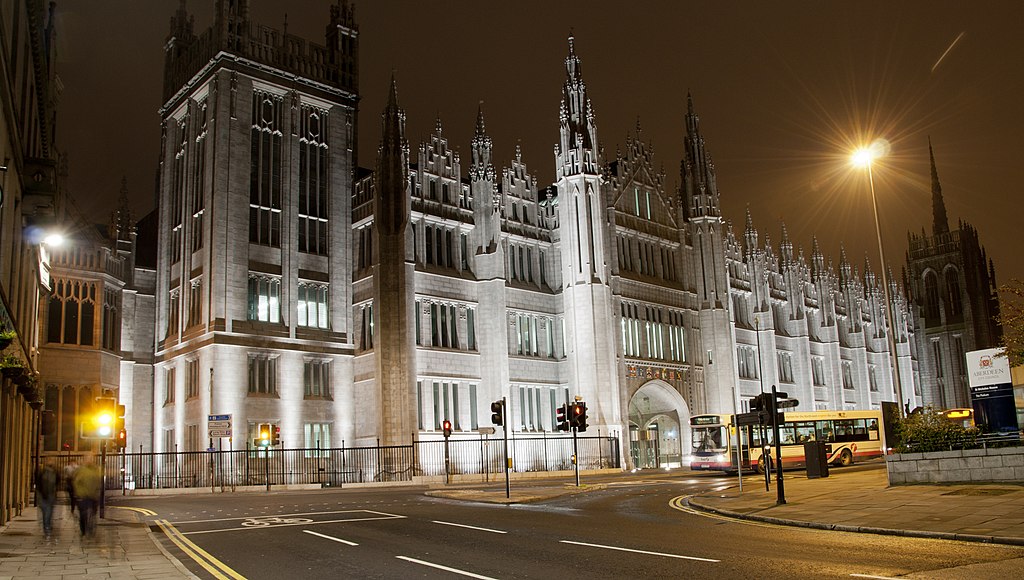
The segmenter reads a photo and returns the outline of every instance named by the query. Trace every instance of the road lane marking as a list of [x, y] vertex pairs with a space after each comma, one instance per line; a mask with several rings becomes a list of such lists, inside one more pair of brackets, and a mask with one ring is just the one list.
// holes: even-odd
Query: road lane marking
[[508, 533], [505, 531], [474, 526], [462, 524], [434, 520], [433, 523], [444, 525], [459, 527], [489, 532], [503, 534]]
[[132, 511], [148, 516], [154, 516], [158, 514], [151, 510], [143, 508], [123, 506], [108, 506], [114, 509], [120, 509]]
[[185, 537], [172, 525], [166, 520], [156, 520], [156, 523], [173, 543], [186, 554], [219, 580], [245, 580], [247, 579]]
[[719, 514], [697, 510], [686, 505], [686, 500], [694, 495], [690, 495], [678, 496], [669, 501], [669, 506], [674, 509], [693, 515], [733, 523], [754, 526], [775, 528], [779, 525], [769, 523], [730, 517]]
[[227, 521], [248, 520], [254, 518], [278, 517], [282, 518], [302, 516], [319, 515], [344, 514], [349, 513], [368, 513], [395, 518], [405, 518], [406, 516], [391, 514], [369, 510], [358, 509], [357, 510], [324, 511], [318, 512], [311, 512], [284, 514], [264, 514], [226, 518], [213, 518], [198, 520], [189, 520], [173, 521], [175, 525]]
[[306, 526], [326, 524], [368, 521], [380, 521], [405, 518], [405, 516], [385, 516], [379, 517], [353, 518], [332, 520], [281, 524], [275, 524], [268, 526], [245, 526], [229, 528], [183, 532], [184, 535], [192, 535], [249, 530], [264, 530], [296, 526]]
[[330, 540], [341, 543], [351, 546], [358, 546], [357, 543], [334, 537], [309, 530], [303, 530], [303, 532], [312, 535]]
[[714, 563], [720, 562], [720, 560], [674, 554], [656, 552], [605, 545], [596, 544], [572, 541], [568, 540], [559, 540], [562, 543], [613, 550], [652, 555], [698, 561]]
[[396, 558], [406, 561], [446, 571], [465, 576], [475, 578], [482, 580], [497, 580], [497, 579], [490, 577], [473, 573], [466, 571], [437, 564], [424, 561], [404, 556], [396, 556]]

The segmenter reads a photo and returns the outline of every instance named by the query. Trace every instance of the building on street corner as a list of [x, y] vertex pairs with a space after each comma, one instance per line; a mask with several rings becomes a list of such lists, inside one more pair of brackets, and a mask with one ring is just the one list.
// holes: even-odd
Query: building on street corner
[[[186, 452], [217, 448], [246, 450], [268, 425], [287, 448], [327, 448], [405, 444], [443, 439], [442, 424], [451, 423], [453, 439], [477, 439], [490, 425], [491, 402], [508, 400], [508, 426], [516, 437], [557, 437], [556, 409], [579, 398], [587, 403], [591, 435], [616, 436], [630, 468], [683, 466], [691, 449], [688, 419], [695, 414], [748, 412], [750, 399], [775, 385], [799, 401], [798, 410], [875, 409], [896, 398], [888, 339], [893, 334], [905, 406], [950, 406], [967, 388], [939, 357], [989, 345], [999, 332], [978, 321], [994, 308], [990, 270], [973, 228], [949, 233], [943, 208], [932, 237], [912, 237], [905, 277], [888, 276], [893, 303], [886, 305], [878, 263], [823, 254], [815, 239], [807, 250], [790, 239], [784, 223], [768, 234], [747, 211], [741, 226], [722, 214], [711, 127], [702, 127], [695, 96], [679, 95], [687, 113], [675, 122], [685, 150], [678, 175], [667, 180], [639, 123], [612, 154], [600, 146], [598, 108], [612, 105], [613, 95], [590, 94], [575, 37], [568, 37], [560, 102], [551, 102], [554, 182], [540, 183], [517, 147], [513, 159], [495, 159], [483, 105], [459, 119], [441, 121], [423, 142], [410, 145], [405, 130], [401, 77], [393, 77], [379, 118], [377, 105], [359, 104], [359, 26], [351, 2], [342, 0], [325, 10], [326, 35], [313, 41], [251, 21], [248, 0], [216, 1], [213, 25], [200, 32], [182, 2], [171, 21], [165, 52], [157, 210], [137, 223], [122, 202], [107, 228], [80, 233], [75, 248], [56, 255], [43, 295], [40, 327], [46, 406], [60, 417], [54, 432], [43, 436], [44, 451], [85, 450], [93, 444], [76, 439], [75, 413], [96, 396], [114, 396], [125, 406], [129, 451]], [[383, 129], [376, 160], [356, 159], [360, 106]], [[450, 143], [444, 123], [474, 123], [471, 143]], [[209, 417], [230, 415], [231, 438], [211, 439]], [[939, 217], [940, 189], [932, 201]]]

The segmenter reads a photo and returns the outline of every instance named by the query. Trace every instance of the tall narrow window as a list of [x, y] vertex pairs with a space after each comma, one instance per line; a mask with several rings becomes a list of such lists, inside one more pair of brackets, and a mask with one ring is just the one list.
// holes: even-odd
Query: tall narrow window
[[280, 319], [280, 278], [260, 274], [250, 273], [248, 288], [248, 320], [278, 323]]
[[190, 226], [191, 234], [191, 253], [203, 247], [203, 218], [205, 210], [205, 168], [206, 142], [208, 119], [207, 103], [205, 99], [197, 105], [199, 119], [198, 126], [198, 133], [195, 139], [195, 172], [193, 176], [191, 213], [192, 211], [192, 218]]
[[176, 370], [174, 367], [166, 368], [165, 377], [165, 391], [164, 404], [171, 404], [175, 401], [176, 379]]
[[199, 324], [201, 320], [202, 306], [202, 282], [201, 277], [191, 281], [190, 284], [187, 327], [191, 327]]
[[304, 398], [331, 398], [330, 383], [330, 360], [308, 360], [304, 362]]
[[114, 351], [120, 350], [120, 320], [119, 316], [120, 304], [120, 293], [109, 290], [104, 290], [104, 302], [102, 326], [102, 347], [107, 350]]
[[185, 390], [186, 400], [195, 398], [199, 396], [199, 384], [200, 366], [198, 358], [186, 359], [185, 374]]
[[248, 393], [253, 394], [273, 395], [277, 394], [277, 360], [276, 356], [254, 354], [250, 354], [248, 358]]
[[298, 287], [297, 322], [299, 326], [325, 329], [329, 328], [328, 319], [328, 290], [327, 285], [309, 282], [299, 282]]
[[167, 337], [172, 337], [178, 334], [179, 330], [180, 310], [180, 291], [177, 287], [169, 292], [167, 319], [168, 325]]
[[418, 346], [422, 344], [421, 327], [421, 320], [422, 316], [421, 307], [421, 302], [417, 299], [414, 304], [415, 335], [415, 342]]
[[187, 180], [186, 173], [187, 161], [186, 156], [188, 141], [188, 120], [187, 116], [175, 122], [176, 136], [176, 142], [175, 155], [172, 167], [170, 201], [170, 222], [171, 226], [170, 245], [171, 263], [180, 262], [181, 257], [183, 240], [183, 227], [185, 196]]
[[945, 274], [947, 289], [947, 301], [949, 305], [948, 310], [950, 317], [958, 318], [962, 316], [963, 312], [961, 292], [959, 279], [959, 275], [955, 269], [949, 269]]
[[282, 98], [262, 91], [254, 91], [253, 95], [250, 163], [250, 211], [249, 240], [253, 243], [280, 248], [281, 212], [282, 159], [281, 146], [282, 141], [281, 122]]
[[469, 270], [468, 263], [468, 236], [464, 233], [460, 234], [461, 265], [461, 269], [465, 271]]
[[470, 350], [475, 351], [477, 347], [476, 346], [475, 316], [475, 312], [473, 308], [467, 308], [467, 348]]
[[328, 112], [305, 104], [300, 113], [299, 165], [298, 218], [298, 251], [314, 254], [327, 255], [328, 251], [327, 239], [328, 219], [328, 180], [327, 175], [329, 154], [327, 138], [328, 132]]

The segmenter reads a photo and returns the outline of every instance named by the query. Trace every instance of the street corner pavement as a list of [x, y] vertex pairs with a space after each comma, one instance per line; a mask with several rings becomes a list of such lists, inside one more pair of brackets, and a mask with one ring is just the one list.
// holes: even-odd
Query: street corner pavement
[[473, 488], [467, 487], [432, 489], [424, 492], [427, 496], [440, 498], [475, 502], [505, 504], [519, 504], [540, 502], [566, 496], [604, 489], [605, 484], [593, 484], [577, 486], [569, 484], [559, 485], [529, 486], [524, 487], [513, 485], [507, 498], [505, 488]]
[[737, 483], [723, 491], [707, 492], [687, 498], [687, 504], [696, 509], [731, 517], [795, 526], [844, 531], [1020, 545], [1024, 545], [1024, 484], [970, 484], [889, 486], [885, 464], [849, 468], [833, 468], [827, 478], [808, 479], [802, 471], [786, 472], [784, 482], [786, 504], [777, 504], [777, 483], [773, 477], [770, 490], [766, 491], [763, 476], [744, 477], [742, 494]]
[[166, 579], [195, 578], [182, 564], [163, 549], [152, 535], [140, 514], [129, 509], [112, 506], [106, 508], [104, 518], [99, 519], [94, 535], [83, 537], [79, 534], [77, 513], [72, 514], [66, 505], [57, 505], [53, 515], [53, 533], [49, 539], [43, 535], [39, 510], [30, 506], [0, 529], [0, 580], [55, 578], [65, 579], [142, 578], [155, 580]]

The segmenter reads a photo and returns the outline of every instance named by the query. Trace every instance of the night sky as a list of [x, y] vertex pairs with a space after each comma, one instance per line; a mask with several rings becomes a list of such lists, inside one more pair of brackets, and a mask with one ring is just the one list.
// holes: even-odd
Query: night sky
[[[881, 136], [891, 142], [891, 154], [876, 164], [874, 174], [887, 257], [897, 271], [904, 262], [908, 231], [931, 230], [928, 138], [932, 143], [952, 229], [961, 218], [974, 224], [996, 265], [998, 279], [1024, 278], [1024, 253], [1018, 240], [1024, 172], [1024, 2], [901, 1], [817, 2], [508, 1], [436, 0], [432, 2], [363, 0], [355, 3], [360, 33], [360, 166], [373, 167], [389, 76], [395, 72], [413, 151], [431, 132], [439, 115], [450, 144], [460, 151], [465, 171], [478, 103], [482, 102], [499, 172], [520, 142], [525, 163], [543, 186], [554, 178], [553, 147], [558, 140], [558, 108], [570, 31], [597, 116], [598, 136], [609, 160], [639, 125], [673, 191], [678, 186], [687, 92], [691, 92], [704, 135], [716, 165], [724, 215], [741, 234], [747, 205], [762, 236], [777, 246], [783, 220], [794, 243], [809, 253], [812, 236], [817, 236], [823, 251], [837, 261], [841, 241], [854, 265], [861, 266], [866, 253], [877, 268], [877, 248], [866, 173], [849, 168], [848, 151]], [[159, 141], [163, 48], [177, 0], [58, 0], [58, 73], [63, 82], [58, 129], [62, 149], [70, 155], [70, 189], [85, 215], [106, 223], [125, 175], [138, 217], [153, 208]], [[251, 0], [254, 22], [281, 29], [287, 16], [288, 31], [322, 44], [331, 0]], [[211, 24], [214, 0], [188, 0], [198, 33]]]

